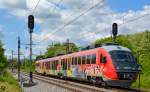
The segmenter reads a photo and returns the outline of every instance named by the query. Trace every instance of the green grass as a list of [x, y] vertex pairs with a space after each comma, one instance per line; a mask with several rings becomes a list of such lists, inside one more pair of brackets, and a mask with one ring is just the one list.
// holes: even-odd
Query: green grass
[[[11, 75], [12, 74], [7, 71], [4, 71], [3, 74], [0, 75], [0, 92], [22, 92], [22, 90], [16, 79]], [[3, 88], [4, 88], [4, 89], [3, 90]]]

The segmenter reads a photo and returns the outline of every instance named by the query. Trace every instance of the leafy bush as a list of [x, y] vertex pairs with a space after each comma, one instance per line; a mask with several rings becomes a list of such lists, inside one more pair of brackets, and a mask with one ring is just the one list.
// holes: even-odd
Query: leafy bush
[[0, 40], [0, 71], [1, 69], [0, 74], [2, 71], [3, 70], [7, 67], [7, 61], [5, 56], [4, 55], [4, 49], [2, 48], [2, 44]]

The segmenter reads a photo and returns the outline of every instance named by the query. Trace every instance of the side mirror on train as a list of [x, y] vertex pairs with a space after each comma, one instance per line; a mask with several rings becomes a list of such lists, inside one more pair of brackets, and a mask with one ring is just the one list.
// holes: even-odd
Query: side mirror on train
[[103, 57], [101, 63], [104, 63], [105, 65], [106, 61], [106, 57], [107, 56]]

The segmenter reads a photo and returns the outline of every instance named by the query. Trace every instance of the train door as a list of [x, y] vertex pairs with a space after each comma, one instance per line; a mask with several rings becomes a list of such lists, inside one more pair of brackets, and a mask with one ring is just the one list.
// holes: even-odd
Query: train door
[[53, 73], [55, 76], [56, 72], [56, 61], [54, 59], [53, 65], [54, 69], [53, 67]]
[[72, 77], [72, 73], [71, 62], [71, 58], [69, 57], [67, 62], [68, 64], [68, 68], [67, 66], [68, 72], [68, 77]]
[[61, 66], [60, 69], [60, 73], [62, 76], [63, 72], [63, 59], [61, 59], [60, 62]]
[[58, 64], [58, 60], [55, 60], [55, 65], [54, 63], [55, 67], [55, 75], [57, 75], [58, 74], [57, 69]]
[[104, 69], [105, 67], [106, 61], [105, 63], [106, 59], [106, 55], [105, 57], [104, 53], [101, 52], [99, 55], [100, 57], [99, 56], [100, 60], [99, 58], [100, 62], [99, 60], [100, 64], [100, 75], [101, 77], [104, 73], [104, 71], [102, 71], [106, 69]]
[[63, 64], [64, 68], [64, 76], [67, 76], [67, 70], [68, 72], [67, 67], [67, 57], [64, 62], [64, 66]]
[[60, 63], [59, 62], [61, 61], [57, 60], [56, 59], [57, 64], [56, 65], [56, 74], [58, 75], [60, 72]]
[[72, 77], [76, 77], [76, 70], [75, 61], [75, 57], [72, 57], [71, 61], [72, 59]]
[[41, 62], [38, 64], [40, 64], [39, 67], [39, 73], [41, 73]]
[[55, 75], [55, 64], [54, 66], [55, 61], [52, 61], [52, 74]]
[[44, 72], [44, 62], [42, 62], [42, 66], [41, 71], [42, 75]]
[[52, 73], [52, 62], [50, 60], [50, 76]]
[[68, 59], [61, 59], [62, 72], [63, 76], [67, 76], [67, 61], [66, 60]]
[[57, 71], [58, 76], [61, 72], [61, 59], [58, 60]]
[[81, 60], [81, 56], [78, 56], [78, 77], [81, 78], [82, 78], [82, 67]]

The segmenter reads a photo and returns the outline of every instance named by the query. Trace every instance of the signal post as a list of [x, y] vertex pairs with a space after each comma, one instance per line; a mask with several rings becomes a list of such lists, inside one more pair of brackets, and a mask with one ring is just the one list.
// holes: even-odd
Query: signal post
[[33, 15], [29, 15], [28, 18], [28, 25], [30, 37], [30, 69], [29, 76], [30, 78], [29, 83], [33, 83], [33, 81], [32, 77], [33, 79], [32, 74], [32, 36], [34, 25], [34, 16]]

